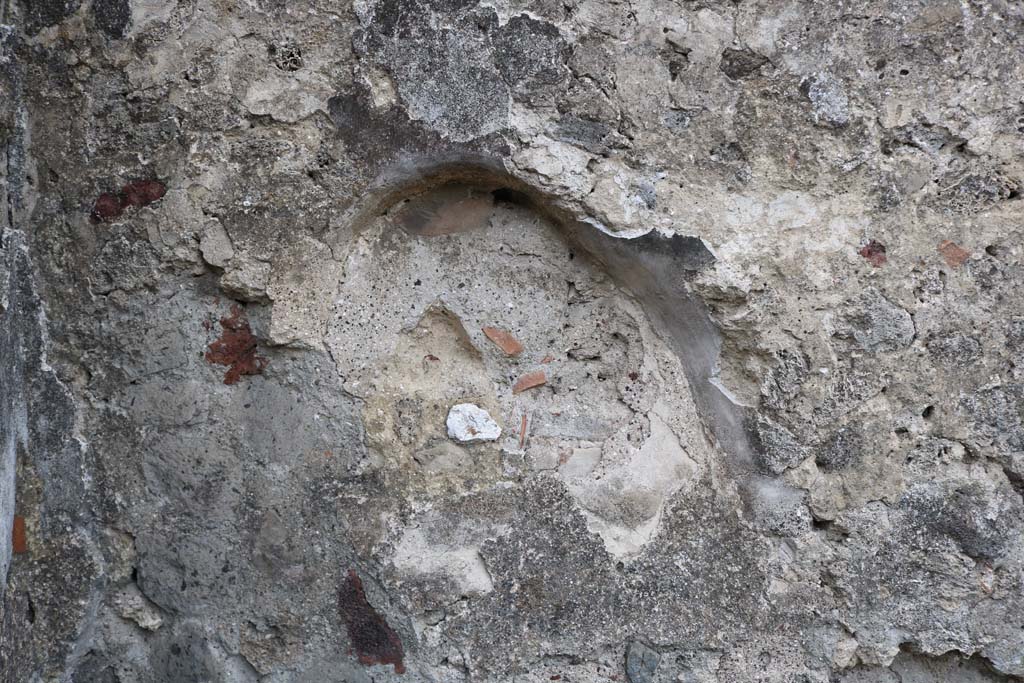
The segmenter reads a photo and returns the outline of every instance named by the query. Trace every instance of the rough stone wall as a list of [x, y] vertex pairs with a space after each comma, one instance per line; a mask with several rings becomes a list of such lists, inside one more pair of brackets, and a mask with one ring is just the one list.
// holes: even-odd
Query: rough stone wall
[[1024, 678], [1024, 99], [1024, 7], [1015, 1], [455, 0], [8, 0], [0, 5], [1, 244], [0, 303], [0, 681], [146, 682], [617, 681], [633, 683], [1014, 681]]

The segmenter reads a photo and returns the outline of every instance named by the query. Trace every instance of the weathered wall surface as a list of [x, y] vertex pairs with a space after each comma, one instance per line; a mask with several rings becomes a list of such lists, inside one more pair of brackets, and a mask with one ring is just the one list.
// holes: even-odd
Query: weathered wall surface
[[1024, 96], [1024, 7], [1003, 0], [810, 2], [707, 0], [401, 0], [323, 1], [12, 0], [4, 5], [0, 60], [3, 258], [0, 273], [0, 682], [627, 681], [631, 683], [1009, 681], [1024, 678]]

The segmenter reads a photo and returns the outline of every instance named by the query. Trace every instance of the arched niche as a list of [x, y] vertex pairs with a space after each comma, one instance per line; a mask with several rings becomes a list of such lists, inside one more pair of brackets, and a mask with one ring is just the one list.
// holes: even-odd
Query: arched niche
[[[333, 247], [336, 275], [321, 276], [321, 281], [340, 281], [322, 337], [349, 394], [362, 400], [370, 467], [385, 474], [391, 493], [410, 500], [440, 501], [549, 470], [561, 478], [612, 556], [635, 556], [655, 537], [667, 502], [722, 465], [749, 491], [778, 495], [777, 486], [756, 476], [746, 408], [732, 401], [716, 378], [721, 342], [713, 321], [689, 283], [715, 259], [699, 237], [650, 233], [626, 238], [573, 213], [568, 202], [484, 159], [403, 164], [382, 175], [345, 217], [346, 233]], [[453, 405], [478, 407], [503, 430], [493, 443], [460, 443], [445, 431]], [[400, 543], [395, 566], [427, 551], [411, 536]], [[509, 334], [524, 351], [504, 350], [487, 330]], [[480, 587], [482, 573], [467, 568], [466, 588]]]
[[642, 235], [625, 235], [580, 214], [572, 204], [549, 189], [509, 172], [503, 162], [488, 156], [461, 155], [406, 158], [381, 173], [341, 221], [358, 234], [384, 214], [394, 213], [411, 202], [432, 212], [443, 211], [450, 202], [473, 195], [478, 201], [509, 202], [528, 208], [556, 227], [562, 239], [574, 249], [586, 254], [641, 304], [642, 308], [681, 363], [702, 422], [737, 473], [755, 476], [756, 442], [752, 410], [733, 401], [717, 378], [722, 345], [720, 335], [701, 299], [687, 285], [702, 269], [712, 266], [716, 258], [699, 237], [680, 234], [666, 235], [654, 229]]

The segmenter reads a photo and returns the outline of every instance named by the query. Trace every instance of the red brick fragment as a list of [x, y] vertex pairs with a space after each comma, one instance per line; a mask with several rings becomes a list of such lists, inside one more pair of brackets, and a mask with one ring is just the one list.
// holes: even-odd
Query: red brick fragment
[[864, 258], [875, 267], [881, 267], [887, 262], [886, 247], [881, 243], [873, 239], [862, 246], [858, 252]]
[[513, 387], [513, 394], [518, 394], [529, 389], [546, 384], [546, 376], [544, 371], [533, 371], [522, 375], [515, 383]]
[[243, 375], [254, 375], [262, 373], [269, 360], [257, 355], [258, 339], [254, 336], [241, 308], [235, 304], [231, 308], [231, 315], [220, 320], [223, 330], [220, 338], [209, 344], [205, 357], [208, 362], [228, 366], [224, 379], [224, 384], [232, 385], [238, 382]]
[[13, 519], [12, 536], [12, 549], [15, 554], [21, 554], [26, 553], [28, 549], [27, 542], [27, 536], [25, 520], [23, 516], [15, 515]]
[[361, 579], [354, 570], [349, 570], [348, 574], [340, 587], [338, 603], [341, 616], [345, 623], [350, 642], [352, 647], [350, 653], [355, 654], [359, 662], [364, 666], [392, 664], [397, 675], [405, 672], [403, 646], [397, 634], [371, 604], [367, 600]]
[[519, 355], [524, 349], [523, 345], [508, 332], [504, 330], [494, 327], [484, 327], [482, 330], [486, 336], [502, 350], [506, 355], [513, 356]]
[[550, 354], [545, 356], [545, 357], [541, 359], [540, 363], [545, 364], [551, 363], [554, 359], [554, 357]]
[[519, 437], [519, 447], [522, 448], [524, 447], [526, 438], [527, 427], [528, 421], [525, 412], [521, 417], [521, 425]]
[[957, 267], [961, 265], [970, 258], [970, 252], [965, 250], [955, 243], [949, 240], [944, 240], [938, 245], [938, 250], [943, 256], [947, 264], [951, 267]]

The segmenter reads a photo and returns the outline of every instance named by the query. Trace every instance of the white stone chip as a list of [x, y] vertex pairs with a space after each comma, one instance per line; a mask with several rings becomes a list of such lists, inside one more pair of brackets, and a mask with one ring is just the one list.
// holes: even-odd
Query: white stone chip
[[485, 410], [473, 404], [464, 403], [455, 405], [450, 409], [446, 423], [449, 437], [460, 442], [493, 441], [498, 439], [502, 430]]

